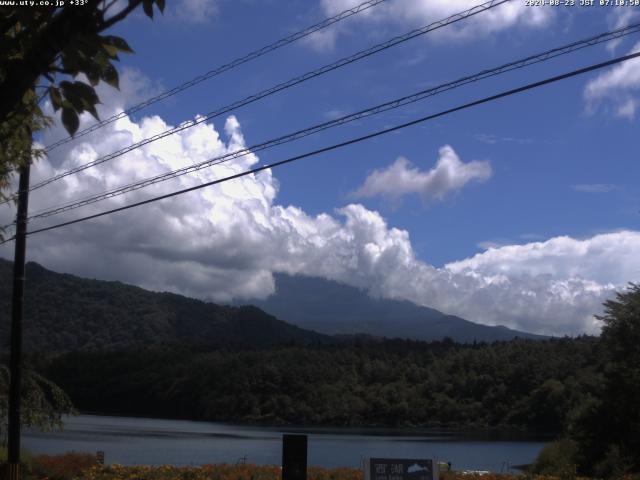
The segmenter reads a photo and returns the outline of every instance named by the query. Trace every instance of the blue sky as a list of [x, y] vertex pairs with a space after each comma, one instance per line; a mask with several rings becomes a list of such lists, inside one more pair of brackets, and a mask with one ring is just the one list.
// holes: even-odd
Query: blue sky
[[[429, 169], [437, 159], [439, 147], [450, 144], [463, 160], [490, 160], [494, 173], [490, 181], [469, 185], [443, 202], [425, 205], [418, 195], [409, 195], [398, 204], [376, 198], [361, 200], [366, 206], [380, 211], [395, 226], [410, 231], [419, 257], [438, 266], [481, 251], [481, 242], [506, 243], [568, 235], [580, 238], [606, 231], [638, 228], [640, 201], [637, 183], [638, 120], [613, 116], [605, 105], [589, 113], [583, 92], [591, 74], [463, 112], [383, 138], [280, 169], [275, 174], [281, 183], [279, 202], [298, 205], [313, 214], [343, 206], [372, 170], [386, 167], [401, 155], [421, 169]], [[350, 112], [610, 29], [616, 9], [596, 7], [552, 8], [554, 16], [542, 27], [515, 26], [500, 32], [459, 39], [429, 34], [235, 112], [249, 144]], [[136, 69], [168, 88], [268, 42], [297, 30], [324, 17], [326, 12], [310, 2], [216, 2], [216, 12], [208, 22], [186, 24], [175, 19], [171, 12], [151, 23], [142, 14], [124, 23], [117, 33], [129, 39], [137, 54], [123, 58], [122, 64]], [[191, 89], [153, 111], [174, 124], [220, 106], [361, 49], [426, 22], [368, 22], [356, 17], [339, 26], [344, 30], [332, 48], [314, 47], [303, 41]], [[537, 66], [472, 85], [350, 127], [337, 129], [292, 146], [259, 155], [268, 162], [387, 126], [611, 57], [613, 52], [599, 46]], [[603, 192], [588, 193], [575, 185], [606, 185]], [[638, 39], [631, 36], [615, 50], [624, 54]]]
[[[601, 302], [630, 281], [640, 281], [640, 178], [638, 119], [640, 64], [638, 60], [477, 107], [294, 164], [225, 187], [121, 215], [30, 239], [30, 258], [57, 270], [132, 283], [222, 302], [264, 296], [273, 292], [273, 271], [322, 276], [361, 287], [375, 295], [404, 298], [484, 323], [505, 325], [541, 333], [572, 334], [599, 330], [591, 314], [599, 313]], [[528, 7], [518, 0], [507, 5], [408, 42], [245, 107], [214, 120], [178, 145], [164, 141], [106, 167], [33, 194], [32, 211], [57, 203], [191, 163], [239, 145], [251, 145], [294, 130], [640, 20], [639, 7]], [[355, 4], [347, 0], [267, 1], [182, 0], [168, 3], [167, 12], [151, 21], [137, 12], [112, 31], [126, 38], [137, 53], [121, 57], [122, 89], [120, 93], [101, 88], [102, 116], [176, 85]], [[34, 178], [45, 178], [121, 146], [210, 111], [369, 46], [475, 5], [467, 1], [390, 0], [321, 33], [253, 61], [142, 111], [128, 120], [59, 149], [37, 167]], [[637, 33], [614, 45], [601, 45], [467, 86], [412, 105], [260, 153], [230, 169], [267, 163], [400, 123], [540, 79], [628, 53], [640, 40]], [[222, 175], [217, 170], [60, 217], [70, 218]], [[63, 135], [58, 125], [45, 135], [45, 143]]]

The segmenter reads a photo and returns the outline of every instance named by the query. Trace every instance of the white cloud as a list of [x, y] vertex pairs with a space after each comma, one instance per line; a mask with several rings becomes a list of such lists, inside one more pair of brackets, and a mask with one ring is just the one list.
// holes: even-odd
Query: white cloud
[[503, 142], [523, 144], [529, 144], [534, 143], [534, 140], [530, 138], [501, 137], [491, 134], [478, 133], [473, 136], [477, 141], [490, 145], [493, 145], [499, 142]]
[[304, 43], [319, 51], [330, 51], [334, 49], [340, 32], [341, 26], [337, 25], [332, 26], [315, 32], [309, 35], [302, 40]]
[[[629, 8], [615, 8], [608, 17], [609, 23], [612, 25], [613, 29], [620, 29], [629, 26], [634, 21], [640, 18], [640, 13], [637, 9]], [[623, 41], [623, 38], [618, 38], [606, 43], [607, 51], [614, 52]]]
[[635, 112], [638, 106], [638, 100], [629, 97], [624, 100], [618, 105], [616, 113], [619, 117], [625, 118], [629, 120], [633, 119], [635, 115]]
[[602, 234], [582, 240], [564, 236], [556, 237], [543, 242], [534, 242], [522, 245], [512, 245], [493, 248], [467, 259], [447, 264], [446, 268], [455, 273], [471, 272], [484, 275], [506, 275], [510, 277], [541, 276], [559, 280], [574, 278], [588, 279], [602, 285], [621, 285], [640, 276], [640, 262], [632, 258], [640, 253], [640, 232], [621, 231], [612, 233]]
[[[522, 26], [531, 27], [540, 27], [546, 25], [554, 15], [554, 9], [544, 8], [530, 8], [525, 6], [524, 2], [510, 2], [491, 9], [435, 32], [429, 36], [448, 40], [453, 39], [468, 40], [498, 32], [509, 28]], [[478, 2], [474, 0], [417, 0], [413, 1], [391, 0], [359, 13], [352, 21], [376, 26], [383, 23], [393, 23], [411, 27], [422, 26], [448, 17], [476, 6]], [[318, 49], [332, 49], [340, 34], [353, 28], [353, 22], [337, 25], [317, 36], [310, 38], [310, 42]], [[360, 4], [362, 0], [320, 0], [321, 7], [328, 17]]]
[[[601, 311], [601, 302], [628, 281], [640, 280], [640, 232], [617, 232], [582, 240], [560, 237], [541, 242], [496, 248], [438, 269], [416, 258], [408, 231], [391, 227], [379, 213], [353, 203], [334, 212], [311, 216], [298, 207], [277, 204], [278, 184], [270, 170], [164, 201], [29, 237], [28, 257], [52, 269], [101, 279], [116, 279], [156, 290], [167, 290], [214, 301], [263, 297], [274, 291], [273, 272], [321, 276], [366, 289], [373, 295], [406, 299], [487, 324], [501, 324], [533, 332], [561, 334], [598, 331], [592, 315]], [[240, 123], [233, 117], [228, 118], [221, 134], [211, 125], [201, 124], [79, 175], [71, 176], [33, 193], [30, 200], [31, 211], [183, 166], [244, 146]], [[55, 150], [49, 159], [37, 162], [33, 168], [33, 183], [168, 127], [162, 119], [154, 115], [135, 122], [124, 118], [97, 133]], [[240, 160], [183, 177], [42, 222], [34, 222], [31, 228], [67, 220], [242, 171], [258, 162], [254, 154]], [[106, 105], [124, 106], [124, 99], [111, 90], [101, 91]], [[6, 206], [0, 207], [0, 221], [7, 223], [14, 213]], [[0, 247], [1, 256], [11, 258], [11, 244]], [[44, 140], [48, 141], [63, 136], [59, 126]]]
[[121, 70], [119, 84], [120, 95], [113, 96], [115, 92], [108, 90], [105, 86], [99, 90], [104, 92], [101, 96], [101, 102], [106, 103], [102, 96], [106, 96], [111, 100], [116, 101], [124, 109], [124, 98], [129, 105], [138, 104], [165, 91], [166, 89], [159, 80], [153, 81], [139, 70], [131, 67], [125, 67]]
[[497, 240], [488, 240], [477, 242], [476, 246], [484, 250], [495, 248], [499, 248], [507, 245], [513, 243], [510, 239], [499, 239]]
[[[563, 329], [570, 331], [597, 331], [597, 323], [593, 321], [592, 313], [600, 311], [600, 302], [605, 298], [611, 298], [613, 290], [623, 288], [626, 283], [640, 278], [640, 262], [635, 258], [640, 252], [640, 232], [623, 231], [614, 233], [597, 235], [591, 238], [580, 240], [564, 236], [541, 242], [492, 248], [471, 258], [448, 264], [445, 268], [457, 276], [464, 275], [486, 283], [488, 289], [481, 300], [497, 306], [495, 302], [504, 302], [511, 305], [524, 324], [528, 323], [526, 319], [541, 319], [539, 327], [546, 323], [546, 329], [550, 332], [561, 333]], [[472, 295], [478, 294], [481, 290], [476, 290]], [[569, 317], [560, 321], [565, 314]]]
[[489, 145], [493, 145], [497, 143], [499, 139], [495, 136], [497, 135], [478, 133], [480, 134], [475, 134], [474, 137], [476, 140]]
[[218, 0], [180, 0], [173, 5], [169, 4], [172, 14], [176, 16], [181, 21], [188, 24], [203, 24], [211, 22], [216, 17], [219, 9]]
[[[588, 82], [585, 88], [584, 93], [588, 109], [593, 112], [600, 104], [610, 105], [613, 109], [615, 115], [621, 117], [630, 119], [634, 117], [638, 105], [638, 101], [635, 95], [640, 88], [640, 58], [634, 58], [607, 70]], [[635, 53], [640, 51], [640, 41], [633, 48], [629, 53]]]
[[612, 184], [578, 184], [570, 186], [573, 190], [584, 193], [606, 193], [614, 191], [620, 188], [616, 185]]
[[446, 145], [439, 149], [439, 158], [435, 166], [428, 171], [421, 171], [417, 168], [412, 167], [410, 162], [402, 156], [386, 169], [373, 171], [366, 179], [363, 185], [353, 194], [357, 197], [364, 198], [378, 196], [383, 196], [393, 199], [397, 199], [405, 195], [417, 193], [421, 195], [424, 201], [442, 200], [448, 193], [458, 191], [468, 183], [475, 180], [480, 181], [485, 181], [493, 175], [489, 161], [472, 161], [464, 164], [450, 145]]

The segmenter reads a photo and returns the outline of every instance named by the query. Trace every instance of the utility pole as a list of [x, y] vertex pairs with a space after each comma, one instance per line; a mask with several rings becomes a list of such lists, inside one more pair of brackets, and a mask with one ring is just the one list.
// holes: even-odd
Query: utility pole
[[30, 157], [25, 164], [19, 168], [19, 186], [17, 207], [14, 262], [13, 283], [10, 357], [10, 379], [8, 425], [8, 452], [6, 476], [7, 480], [20, 480], [20, 419], [21, 383], [22, 332], [24, 297], [26, 240], [30, 167]]

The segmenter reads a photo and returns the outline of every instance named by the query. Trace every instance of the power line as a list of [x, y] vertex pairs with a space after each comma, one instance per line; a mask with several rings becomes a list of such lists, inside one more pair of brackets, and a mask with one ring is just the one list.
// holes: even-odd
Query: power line
[[446, 110], [426, 116], [395, 126], [335, 144], [269, 164], [199, 185], [187, 188], [121, 207], [50, 226], [26, 232], [30, 235], [52, 230], [126, 210], [158, 201], [207, 187], [280, 166], [323, 153], [338, 149], [396, 131], [462, 110], [476, 106], [526, 91], [626, 61], [640, 56], [640, 51], [604, 62], [596, 64], [529, 84]]
[[628, 26], [581, 40], [515, 61], [443, 84], [372, 107], [329, 121], [325, 122], [273, 139], [203, 161], [199, 163], [161, 174], [94, 195], [68, 202], [52, 208], [35, 213], [29, 217], [29, 220], [48, 217], [140, 189], [158, 183], [206, 168], [240, 158], [254, 152], [260, 151], [280, 145], [341, 125], [410, 104], [462, 86], [471, 83], [538, 63], [588, 47], [599, 44], [631, 34], [640, 32], [640, 22]]
[[343, 20], [375, 6], [388, 0], [368, 0], [358, 5], [340, 12], [336, 15], [279, 40], [209, 71], [169, 90], [165, 91], [119, 113], [79, 131], [73, 136], [63, 138], [47, 146], [45, 150], [50, 151], [73, 140], [86, 135], [120, 119], [174, 95], [234, 68], [283, 47]]
[[29, 191], [36, 190], [65, 177], [87, 169], [118, 157], [152, 142], [192, 127], [238, 108], [254, 102], [283, 90], [342, 67], [427, 33], [457, 22], [505, 3], [512, 0], [491, 0], [480, 5], [475, 6], [469, 9], [423, 27], [393, 38], [387, 41], [360, 51], [352, 55], [269, 88], [211, 112], [192, 121], [186, 122], [174, 128], [145, 139], [92, 161], [74, 168], [33, 185]]

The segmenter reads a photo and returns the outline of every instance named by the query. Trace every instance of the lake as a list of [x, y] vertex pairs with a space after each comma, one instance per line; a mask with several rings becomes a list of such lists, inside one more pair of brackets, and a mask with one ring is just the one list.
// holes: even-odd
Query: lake
[[359, 467], [363, 457], [435, 458], [441, 461], [451, 461], [454, 469], [490, 470], [495, 472], [506, 471], [509, 466], [531, 463], [544, 445], [544, 439], [524, 436], [504, 438], [496, 435], [442, 432], [425, 430], [385, 429], [259, 427], [206, 422], [85, 415], [65, 419], [65, 430], [45, 433], [32, 430], [24, 431], [22, 445], [33, 453], [57, 454], [71, 451], [95, 453], [100, 450], [105, 451], [105, 462], [128, 465], [149, 464], [198, 465], [208, 463], [235, 463], [245, 458], [247, 463], [262, 465], [281, 465], [282, 433], [308, 433], [308, 464], [315, 466], [333, 467], [342, 466]]

